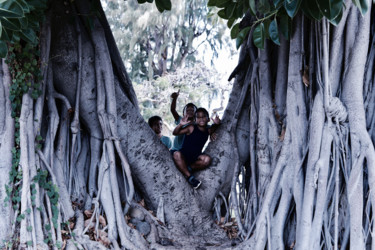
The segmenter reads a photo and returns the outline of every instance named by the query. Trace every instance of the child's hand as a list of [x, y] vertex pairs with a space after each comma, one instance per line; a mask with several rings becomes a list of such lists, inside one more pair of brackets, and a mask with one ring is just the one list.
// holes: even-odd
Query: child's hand
[[211, 119], [213, 123], [218, 125], [219, 123], [220, 125], [221, 121], [218, 115], [216, 115], [214, 119], [212, 117]]
[[215, 141], [217, 138], [217, 134], [216, 133], [212, 133], [211, 135], [210, 133], [210, 139], [211, 141]]
[[180, 90], [177, 91], [179, 92], [175, 92], [171, 94], [171, 98], [173, 99], [177, 99], [179, 95]]
[[188, 115], [187, 114], [181, 119], [180, 123], [183, 127], [184, 126], [192, 122], [188, 120]]

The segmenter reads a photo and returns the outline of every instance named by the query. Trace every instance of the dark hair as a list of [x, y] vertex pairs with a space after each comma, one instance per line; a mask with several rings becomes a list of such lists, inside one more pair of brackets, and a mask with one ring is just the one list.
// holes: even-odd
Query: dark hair
[[158, 121], [162, 121], [162, 118], [159, 116], [153, 116], [149, 118], [148, 121], [149, 126], [152, 127], [154, 123]]
[[188, 105], [187, 103], [183, 109], [183, 115], [185, 115], [185, 112], [188, 106], [189, 107], [190, 106], [194, 108], [194, 113], [195, 113], [197, 109], [196, 105], [195, 105], [192, 103], [188, 103]]
[[209, 115], [208, 111], [204, 108], [201, 107], [199, 108], [195, 111], [195, 118], [198, 112], [203, 112], [209, 120]]

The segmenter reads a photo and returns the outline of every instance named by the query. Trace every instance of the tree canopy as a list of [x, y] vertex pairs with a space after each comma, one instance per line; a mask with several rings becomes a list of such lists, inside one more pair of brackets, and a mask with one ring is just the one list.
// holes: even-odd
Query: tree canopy
[[196, 51], [199, 46], [204, 46], [211, 51], [212, 57], [217, 56], [217, 49], [224, 45], [225, 46], [229, 41], [224, 39], [223, 34], [226, 27], [210, 9], [206, 5], [207, 2], [195, 1], [177, 1], [173, 3], [173, 11], [159, 12], [158, 5], [147, 3], [140, 5], [135, 0], [129, 1], [122, 1], [107, 1], [105, 9], [122, 57], [133, 81], [138, 82], [142, 79], [146, 79], [150, 80], [158, 76], [163, 76], [169, 72], [174, 72], [177, 68], [191, 67], [197, 62], [202, 61], [201, 56]]
[[[132, 82], [127, 73], [101, 5], [98, 0], [66, 1], [53, 0], [46, 6], [41, 3], [39, 11], [47, 6], [45, 14], [37, 16], [42, 28], [25, 21], [29, 14], [41, 13], [26, 10], [39, 5], [13, 0], [8, 2], [1, 1], [1, 12], [8, 16], [1, 19], [1, 31], [12, 31], [12, 38], [7, 36], [7, 60], [1, 60], [0, 83], [0, 191], [0, 243], [10, 247], [31, 248], [123, 248], [138, 249], [175, 247], [258, 249], [283, 249], [287, 247], [299, 249], [343, 248], [364, 249], [375, 245], [374, 225], [375, 197], [375, 118], [374, 63], [375, 53], [374, 20], [368, 11], [373, 5], [361, 0], [332, 1], [326, 6], [327, 1], [252, 1], [210, 0], [207, 5], [214, 6], [227, 22], [241, 50], [239, 62], [230, 77], [235, 79], [216, 142], [210, 142], [205, 152], [212, 157], [211, 167], [193, 174], [203, 182], [199, 190], [192, 190], [184, 177], [176, 168], [170, 154], [143, 119]], [[171, 0], [141, 0], [145, 4], [155, 4], [159, 12], [173, 8]], [[237, 226], [239, 236], [233, 241], [227, 239], [224, 229], [229, 224]], [[38, 45], [24, 36], [30, 26], [40, 39]], [[165, 87], [167, 82], [161, 77], [150, 81], [160, 81], [154, 86]]]

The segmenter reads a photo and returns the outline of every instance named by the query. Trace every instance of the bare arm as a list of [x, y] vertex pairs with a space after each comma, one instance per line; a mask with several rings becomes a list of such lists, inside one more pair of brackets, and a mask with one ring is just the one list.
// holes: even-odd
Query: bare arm
[[[173, 132], [173, 135], [190, 134], [193, 130], [194, 127], [192, 123], [191, 125], [190, 123], [192, 122], [188, 121], [187, 116], [184, 116], [180, 122], [176, 127]], [[190, 124], [190, 125], [183, 128], [183, 126], [187, 125], [189, 124]]]
[[212, 120], [214, 124], [212, 124], [210, 128], [209, 127], [208, 131], [210, 135], [211, 140], [214, 141], [217, 139], [217, 134], [215, 133], [216, 129], [220, 126], [221, 122], [220, 118], [216, 115], [217, 116], [213, 119]]
[[171, 96], [172, 100], [170, 110], [173, 116], [176, 121], [179, 119], [179, 115], [176, 110], [176, 106], [177, 100], [179, 93], [180, 90], [177, 91], [179, 92], [175, 92], [171, 94]]
[[192, 132], [193, 126], [194, 125], [190, 125], [186, 127], [182, 128], [182, 125], [180, 124], [174, 129], [173, 134], [173, 135], [178, 136], [176, 135], [189, 134]]

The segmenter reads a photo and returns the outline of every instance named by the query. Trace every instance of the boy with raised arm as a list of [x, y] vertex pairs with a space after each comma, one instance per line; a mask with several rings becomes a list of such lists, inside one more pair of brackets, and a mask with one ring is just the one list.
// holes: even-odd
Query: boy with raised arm
[[[190, 122], [187, 115], [184, 116], [173, 132], [174, 135], [185, 135], [184, 141], [180, 150], [173, 153], [173, 159], [176, 166], [180, 171], [187, 179], [189, 184], [195, 189], [199, 188], [201, 181], [197, 180], [192, 173], [193, 171], [202, 170], [208, 167], [211, 161], [211, 157], [206, 154], [202, 154], [202, 150], [210, 134], [214, 133], [215, 126], [211, 127], [208, 127], [209, 115], [206, 109], [202, 108], [197, 108], [195, 115], [195, 123]], [[214, 121], [216, 125], [220, 123], [220, 120], [217, 116]]]
[[[170, 109], [173, 116], [175, 120], [175, 124], [178, 125], [180, 122], [182, 118], [178, 113], [176, 110], [177, 99], [179, 95], [179, 89], [178, 92], [175, 92], [171, 94], [171, 96], [172, 100]], [[194, 115], [197, 108], [193, 103], [189, 103], [187, 104], [186, 104], [183, 110], [183, 116], [187, 116], [188, 121], [194, 122]], [[171, 152], [177, 151], [181, 149], [184, 139], [185, 135], [177, 135], [179, 136], [175, 136], [172, 147]]]

